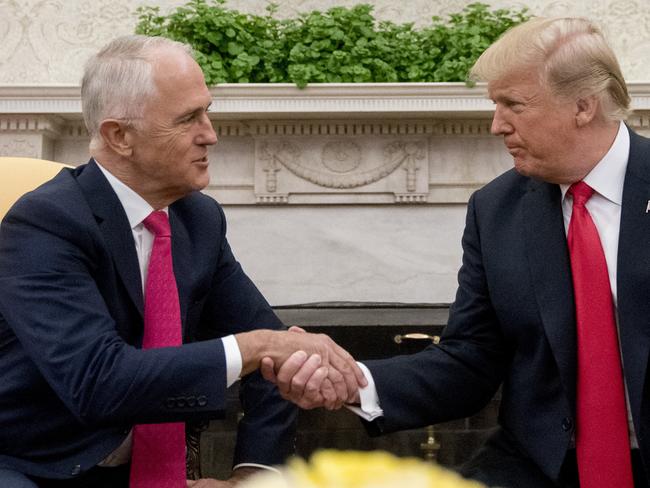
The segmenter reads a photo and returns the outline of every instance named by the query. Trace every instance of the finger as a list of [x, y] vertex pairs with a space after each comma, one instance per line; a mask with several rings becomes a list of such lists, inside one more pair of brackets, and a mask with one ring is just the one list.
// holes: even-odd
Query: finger
[[[297, 374], [308, 359], [308, 354], [304, 351], [300, 350], [293, 353], [287, 359], [280, 367], [276, 375], [277, 385], [282, 393], [287, 394], [291, 391], [293, 377]], [[318, 360], [320, 363], [320, 356]]]
[[350, 379], [346, 378], [346, 382], [350, 382], [352, 378], [356, 381], [357, 385], [361, 387], [367, 386], [367, 381], [362, 371], [357, 364], [355, 360], [349, 352], [339, 345], [328, 336], [325, 334], [317, 334], [325, 344], [321, 344], [328, 349], [331, 355], [324, 357], [324, 364], [331, 363], [345, 376], [349, 376]]
[[337, 400], [342, 404], [347, 400], [350, 395], [348, 391], [348, 388], [343, 375], [333, 367], [329, 367], [328, 375], [328, 379], [331, 387]]
[[291, 326], [288, 330], [289, 332], [306, 333], [306, 332], [303, 328], [296, 326]]
[[332, 410], [336, 409], [339, 403], [336, 390], [331, 382], [328, 378], [323, 381], [320, 393], [323, 397], [324, 401], [324, 407], [328, 410]]
[[348, 395], [351, 395], [361, 387], [367, 386], [367, 381], [363, 373], [354, 359], [347, 351], [336, 344], [335, 342], [330, 340], [331, 353], [327, 358], [329, 363], [342, 374], [348, 390]]
[[290, 397], [297, 400], [304, 395], [305, 387], [309, 380], [321, 365], [322, 360], [319, 355], [315, 354], [310, 356], [295, 373], [291, 375], [291, 378], [283, 381], [290, 381], [291, 388], [290, 389]]
[[313, 373], [306, 383], [303, 396], [305, 400], [305, 404], [309, 405], [309, 408], [314, 408], [317, 406], [322, 406], [322, 400], [321, 389], [323, 382], [327, 379], [329, 367], [321, 366]]
[[310, 378], [305, 386], [304, 393], [303, 395], [297, 403], [302, 409], [311, 409], [325, 406], [324, 398], [321, 394], [321, 386], [325, 380], [327, 382], [328, 368], [324, 366], [318, 368]]
[[272, 358], [266, 357], [262, 359], [260, 366], [260, 371], [262, 375], [266, 380], [271, 382], [277, 385], [277, 378], [275, 372], [275, 364]]

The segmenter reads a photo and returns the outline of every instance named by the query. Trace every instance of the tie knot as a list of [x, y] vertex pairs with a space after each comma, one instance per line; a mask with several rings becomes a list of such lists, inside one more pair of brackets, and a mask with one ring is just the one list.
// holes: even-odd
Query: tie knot
[[151, 232], [157, 237], [171, 237], [171, 231], [169, 222], [167, 214], [163, 211], [159, 210], [160, 211], [154, 211], [146, 217], [143, 221], [143, 225]]
[[572, 196], [574, 205], [585, 205], [589, 198], [593, 195], [594, 191], [591, 187], [582, 181], [579, 181], [571, 185], [568, 191]]

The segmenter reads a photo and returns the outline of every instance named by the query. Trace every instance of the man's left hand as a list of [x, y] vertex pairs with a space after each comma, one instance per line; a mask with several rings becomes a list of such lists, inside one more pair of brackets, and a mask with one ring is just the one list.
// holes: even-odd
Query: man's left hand
[[232, 488], [237, 486], [241, 482], [253, 474], [263, 470], [262, 468], [248, 467], [242, 467], [233, 471], [231, 477], [227, 480], [207, 479], [191, 480], [187, 480], [187, 488]]

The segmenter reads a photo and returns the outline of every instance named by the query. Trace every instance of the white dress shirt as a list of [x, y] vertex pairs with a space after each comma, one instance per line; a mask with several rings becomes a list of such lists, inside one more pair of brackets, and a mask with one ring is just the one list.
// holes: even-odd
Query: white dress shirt
[[[617, 305], [617, 259], [623, 188], [625, 175], [628, 162], [630, 146], [630, 138], [628, 130], [624, 123], [620, 122], [618, 133], [610, 149], [591, 171], [583, 180], [587, 184], [594, 189], [594, 194], [588, 201], [586, 206], [597, 228], [605, 256], [615, 309]], [[369, 383], [367, 387], [360, 389], [361, 407], [348, 407], [363, 418], [370, 421], [383, 414], [371, 373], [364, 365], [362, 369]], [[562, 196], [562, 206], [565, 229], [567, 233], [572, 213], [572, 197], [566, 193], [571, 185], [560, 185]], [[630, 443], [633, 448], [639, 447], [633, 425], [626, 385], [626, 398], [630, 438]], [[617, 323], [619, 317], [616, 312]]]
[[[147, 272], [154, 239], [154, 235], [146, 228], [142, 222], [154, 209], [138, 194], [122, 182], [95, 160], [100, 169], [116, 194], [126, 214], [133, 234], [134, 242], [139, 264], [143, 294], [145, 289], [145, 279]], [[242, 364], [241, 354], [236, 340], [232, 334], [221, 339], [223, 344], [227, 368], [226, 377], [228, 387], [235, 383], [241, 374]], [[116, 466], [128, 462], [130, 458], [132, 441], [130, 432], [128, 436], [118, 448], [98, 465], [103, 466]], [[167, 213], [168, 209], [162, 209]]]

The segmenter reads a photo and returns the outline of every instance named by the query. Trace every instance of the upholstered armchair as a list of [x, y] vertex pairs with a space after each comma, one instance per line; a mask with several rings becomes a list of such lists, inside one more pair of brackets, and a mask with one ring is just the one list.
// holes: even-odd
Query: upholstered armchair
[[3, 218], [9, 209], [20, 196], [34, 189], [53, 177], [63, 168], [69, 165], [51, 161], [39, 159], [19, 157], [0, 157], [0, 218]]

